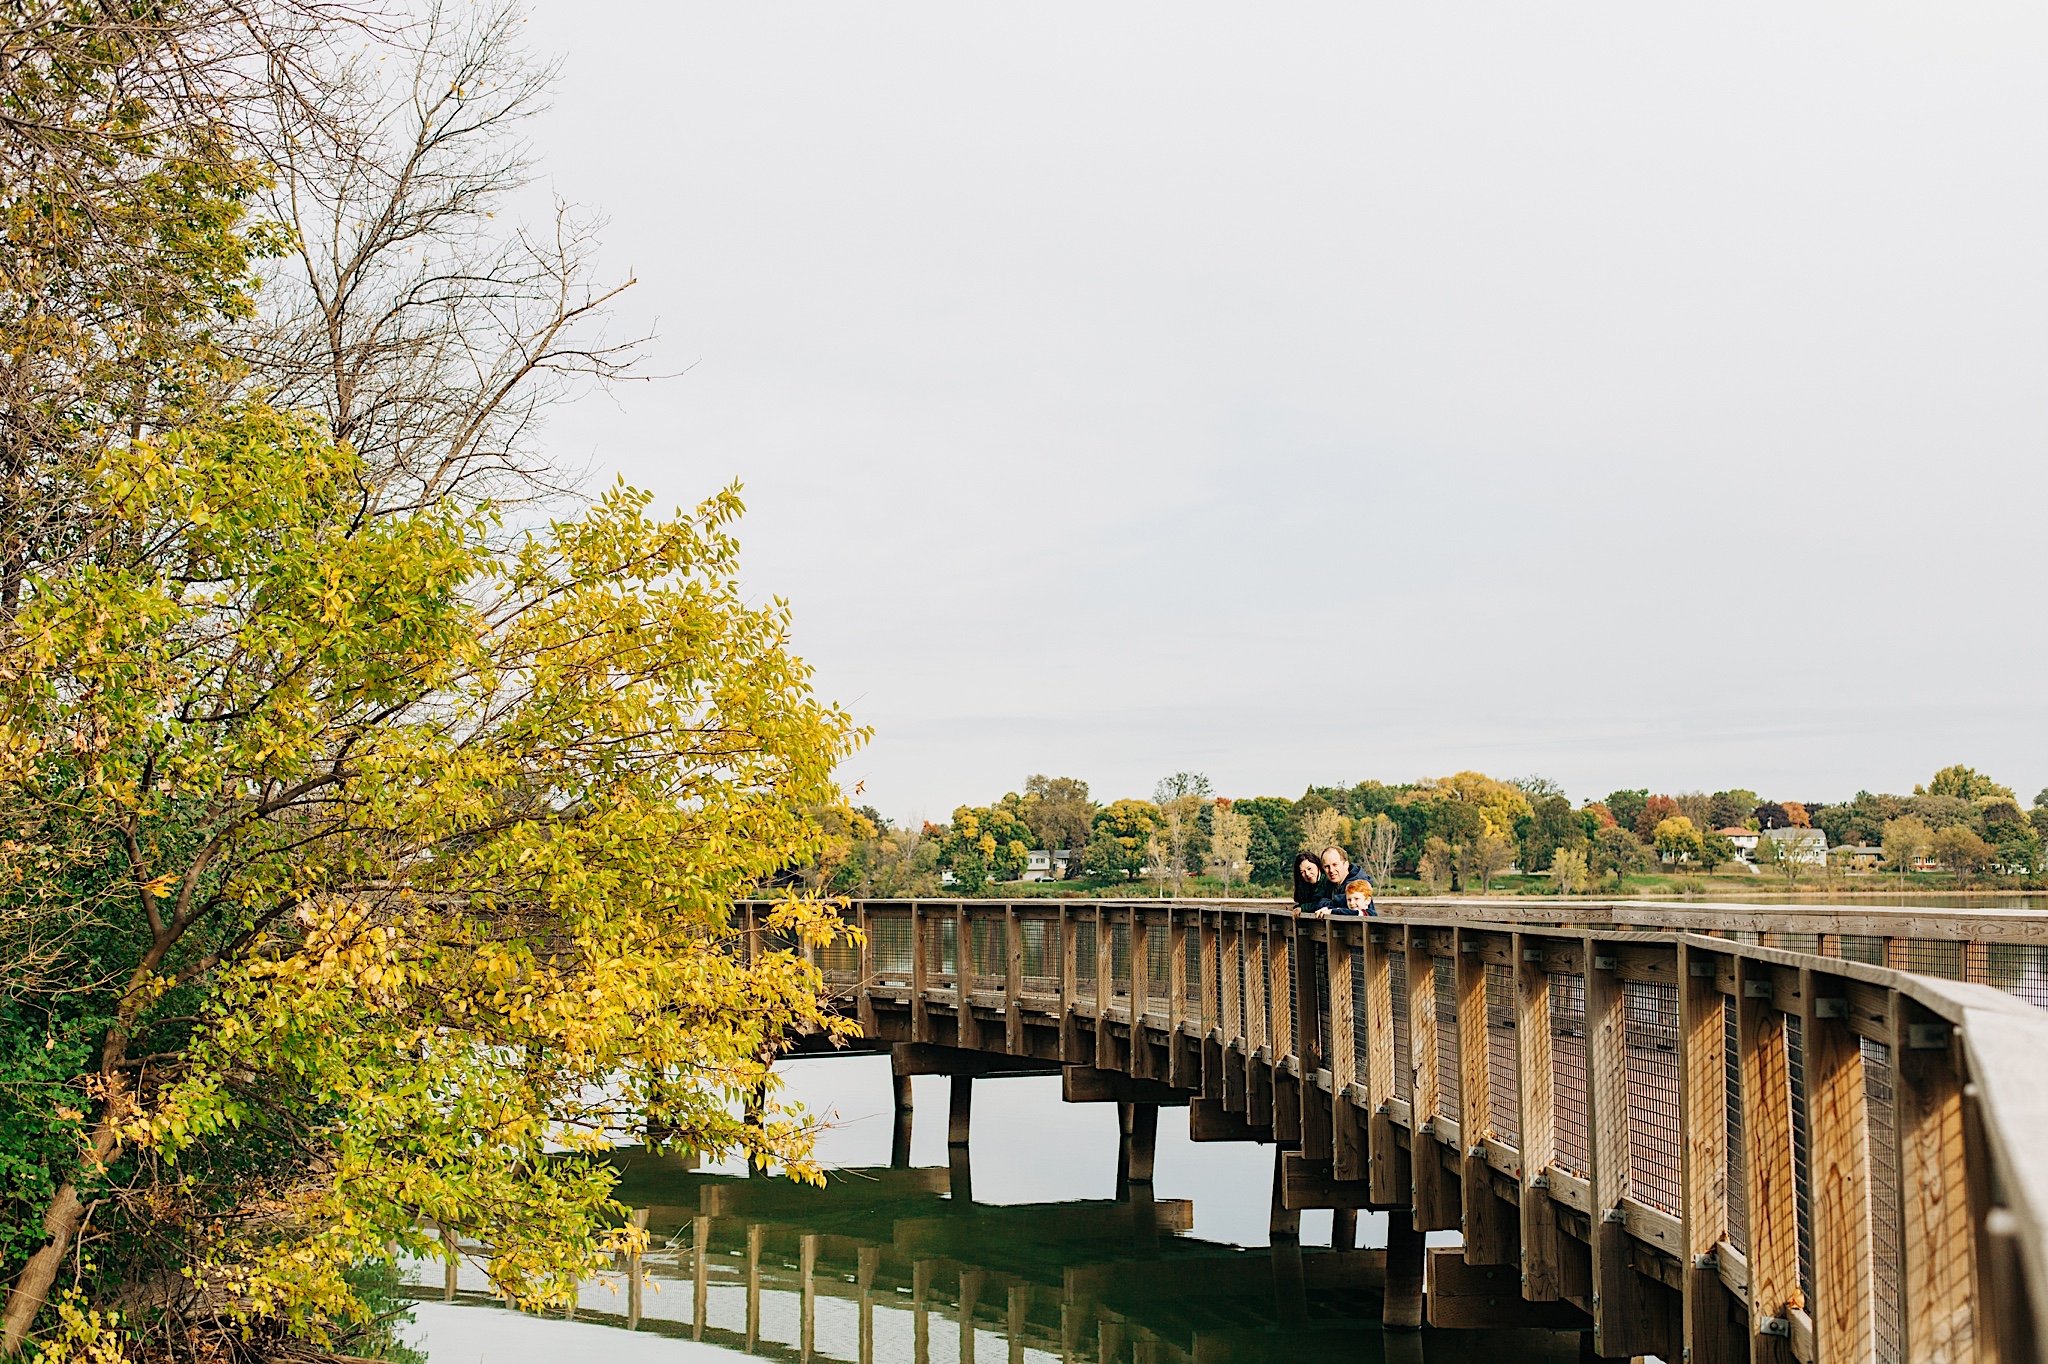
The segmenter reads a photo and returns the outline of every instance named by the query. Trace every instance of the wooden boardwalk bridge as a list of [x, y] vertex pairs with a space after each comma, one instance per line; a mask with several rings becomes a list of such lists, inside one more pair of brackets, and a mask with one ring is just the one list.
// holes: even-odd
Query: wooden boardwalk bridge
[[[846, 911], [863, 941], [822, 950], [818, 964], [873, 1046], [893, 1047], [902, 1113], [911, 1072], [953, 1075], [949, 1139], [967, 1140], [974, 1077], [1059, 1067], [1066, 1099], [1123, 1104], [1129, 1177], [1148, 1180], [1158, 1104], [1187, 1104], [1193, 1138], [1275, 1143], [1277, 1215], [1310, 1207], [1389, 1212], [1382, 1315], [1388, 1326], [1446, 1323], [1491, 1296], [1497, 1325], [1583, 1313], [1599, 1356], [1721, 1361], [2043, 1360], [2048, 1304], [2048, 922], [2017, 914], [1533, 901], [1398, 901], [1379, 919], [1303, 919], [1265, 902], [1039, 901], [856, 902]], [[741, 907], [750, 951], [767, 942], [765, 903]], [[1423, 1254], [1423, 1232], [1458, 1230], [1463, 1249]], [[1519, 1280], [1519, 1301], [1499, 1299], [1503, 1269]]]

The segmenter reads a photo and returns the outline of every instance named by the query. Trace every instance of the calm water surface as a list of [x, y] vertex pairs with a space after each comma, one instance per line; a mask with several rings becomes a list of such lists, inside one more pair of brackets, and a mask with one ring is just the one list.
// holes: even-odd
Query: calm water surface
[[[437, 1364], [604, 1359], [614, 1364], [754, 1358], [951, 1363], [1077, 1361], [1389, 1361], [1578, 1360], [1579, 1335], [1557, 1331], [1380, 1333], [1367, 1256], [1330, 1252], [1330, 1213], [1302, 1213], [1301, 1248], [1268, 1245], [1272, 1147], [1188, 1141], [1185, 1109], [1161, 1110], [1154, 1186], [1118, 1188], [1115, 1106], [1062, 1104], [1057, 1076], [978, 1080], [975, 1088], [972, 1143], [965, 1162], [950, 1162], [945, 1140], [946, 1080], [919, 1076], [910, 1168], [892, 1170], [888, 1059], [866, 1056], [785, 1063], [791, 1095], [832, 1121], [819, 1150], [836, 1175], [822, 1192], [713, 1165], [695, 1171], [630, 1162], [619, 1196], [645, 1215], [654, 1243], [637, 1296], [623, 1268], [585, 1286], [575, 1321], [521, 1316], [490, 1303], [475, 1267], [461, 1270], [456, 1302], [422, 1301], [408, 1336]], [[444, 1271], [432, 1263], [413, 1272], [422, 1295], [440, 1298]], [[1384, 1245], [1384, 1218], [1360, 1213], [1359, 1245]], [[803, 1282], [807, 1256], [813, 1269], [807, 1355]], [[698, 1235], [706, 1235], [700, 1290]]]

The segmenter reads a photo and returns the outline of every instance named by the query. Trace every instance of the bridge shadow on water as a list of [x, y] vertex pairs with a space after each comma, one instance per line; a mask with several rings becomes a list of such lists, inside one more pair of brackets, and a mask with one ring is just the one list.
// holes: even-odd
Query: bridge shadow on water
[[1385, 1260], [1381, 1250], [1304, 1246], [1284, 1235], [1257, 1249], [1194, 1237], [1194, 1200], [1155, 1197], [1150, 1184], [1120, 1181], [1114, 1198], [998, 1205], [973, 1202], [966, 1149], [954, 1147], [948, 1164], [837, 1170], [824, 1188], [682, 1168], [685, 1162], [622, 1154], [621, 1197], [651, 1234], [649, 1253], [586, 1285], [571, 1324], [506, 1314], [469, 1262], [444, 1283], [439, 1265], [417, 1266], [412, 1292], [463, 1306], [427, 1308], [430, 1358], [512, 1360], [605, 1357], [627, 1364], [638, 1342], [594, 1343], [595, 1328], [703, 1345], [665, 1348], [667, 1359], [746, 1354], [770, 1359], [949, 1364], [1060, 1360], [1167, 1364], [1172, 1361], [1574, 1361], [1582, 1357], [1580, 1333], [1548, 1331], [1381, 1332], [1377, 1317]]

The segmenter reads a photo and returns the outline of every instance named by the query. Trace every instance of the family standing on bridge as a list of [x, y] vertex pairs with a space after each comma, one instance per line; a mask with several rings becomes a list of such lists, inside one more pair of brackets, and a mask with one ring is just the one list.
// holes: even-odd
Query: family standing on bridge
[[1293, 898], [1297, 913], [1319, 916], [1340, 915], [1376, 916], [1371, 881], [1351, 865], [1347, 852], [1341, 846], [1333, 845], [1323, 850], [1321, 857], [1305, 849], [1294, 859]]

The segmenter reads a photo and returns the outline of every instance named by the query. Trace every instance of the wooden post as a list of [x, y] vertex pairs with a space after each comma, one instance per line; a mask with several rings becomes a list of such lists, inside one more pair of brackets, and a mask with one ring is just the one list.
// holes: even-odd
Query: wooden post
[[1187, 961], [1188, 933], [1184, 913], [1170, 909], [1167, 923], [1169, 968], [1167, 1017], [1167, 1082], [1181, 1088], [1189, 1087], [1189, 1068], [1187, 1064], [1186, 1025], [1190, 1020]]
[[913, 901], [910, 908], [912, 957], [911, 986], [912, 1041], [931, 1041], [927, 993], [929, 987], [930, 921], [922, 912], [918, 902]]
[[1357, 1231], [1357, 1210], [1348, 1208], [1332, 1209], [1331, 1249], [1339, 1253], [1347, 1253], [1356, 1249]]
[[1005, 908], [1005, 1040], [1006, 1050], [1012, 1055], [1021, 1054], [1025, 1049], [1023, 1002], [1023, 935], [1015, 904]]
[[954, 1074], [949, 1077], [950, 1095], [948, 1134], [948, 1146], [966, 1146], [970, 1138], [973, 1076], [969, 1074]]
[[1731, 1322], [1729, 1295], [1714, 1263], [1728, 1226], [1726, 1073], [1726, 999], [1715, 980], [1719, 956], [1681, 943], [1678, 949], [1682, 1218], [1682, 1349], [1688, 1364], [1729, 1364], [1748, 1355]]
[[1412, 1197], [1411, 1177], [1401, 1162], [1406, 1153], [1397, 1141], [1390, 1107], [1395, 1097], [1395, 1066], [1408, 1064], [1408, 1058], [1395, 1056], [1393, 1020], [1395, 1008], [1408, 1008], [1408, 1000], [1395, 1001], [1392, 996], [1390, 950], [1406, 950], [1397, 946], [1399, 930], [1367, 927], [1363, 931], [1366, 980], [1365, 1001], [1367, 1016], [1365, 1061], [1367, 1174], [1370, 1198], [1376, 1203], [1392, 1207]]
[[1217, 1003], [1219, 991], [1219, 955], [1218, 930], [1207, 914], [1198, 917], [1200, 940], [1200, 1012], [1201, 1030], [1205, 1038], [1218, 1030], [1221, 1026]]
[[1962, 1086], [1949, 1026], [1896, 993], [1889, 999], [1896, 1027], [1893, 1055], [1896, 1069], [1900, 1177], [1907, 1194], [1904, 1200], [1904, 1275], [1902, 1285], [1906, 1323], [1906, 1359], [1972, 1361], [1986, 1345], [1976, 1328], [1979, 1278], [1968, 1171]]
[[1419, 1330], [1424, 1317], [1424, 1234], [1415, 1225], [1410, 1209], [1394, 1209], [1388, 1213], [1388, 1238], [1383, 1295], [1382, 1328], [1396, 1330]]
[[1870, 1208], [1871, 1184], [1867, 1099], [1860, 1041], [1849, 1025], [1847, 987], [1841, 980], [1804, 968], [1801, 973], [1810, 1152], [1814, 1301], [1807, 1307], [1814, 1323], [1816, 1357], [1841, 1364], [1876, 1364], [1875, 1296]]
[[865, 902], [858, 902], [854, 907], [855, 924], [861, 936], [857, 951], [856, 1018], [864, 1035], [873, 1036], [876, 1030], [877, 1022], [872, 993], [876, 973], [873, 946], [872, 916]]
[[1632, 1267], [1622, 1205], [1630, 1174], [1626, 1033], [1622, 993], [1613, 947], [1590, 937], [1584, 940], [1588, 1055], [1588, 1116], [1591, 1198], [1591, 1256], [1595, 1350], [1602, 1356], [1672, 1355], [1669, 1323], [1649, 1281]]
[[1241, 1042], [1242, 995], [1243, 977], [1238, 925], [1234, 916], [1217, 931], [1220, 941], [1220, 981], [1223, 1015], [1219, 1023], [1226, 1052], [1233, 1043]]
[[1750, 1358], [1758, 1364], [1792, 1364], [1789, 1336], [1765, 1332], [1766, 1323], [1786, 1320], [1788, 1305], [1799, 1290], [1796, 1199], [1791, 1102], [1784, 1018], [1773, 1005], [1771, 967], [1740, 956], [1736, 960], [1738, 1039], [1740, 1053], [1750, 1307]]
[[1460, 1189], [1465, 1264], [1494, 1265], [1514, 1263], [1518, 1256], [1516, 1211], [1493, 1193], [1484, 1142], [1493, 1125], [1485, 963], [1479, 951], [1480, 940], [1467, 929], [1454, 929], [1456, 1000], [1456, 1025], [1459, 1033], [1461, 1166]]
[[1147, 1036], [1146, 1018], [1148, 1011], [1150, 983], [1149, 943], [1152, 927], [1143, 912], [1133, 909], [1130, 913], [1129, 933], [1130, 949], [1129, 1060], [1128, 1073], [1137, 1078], [1153, 1078], [1152, 1056]]
[[1440, 1106], [1437, 1064], [1437, 1030], [1434, 959], [1423, 934], [1411, 927], [1403, 929], [1406, 937], [1410, 1051], [1411, 1093], [1410, 1145], [1413, 1194], [1414, 1226], [1421, 1231], [1459, 1229], [1461, 1210], [1444, 1172], [1433, 1122]]
[[1368, 1177], [1364, 1120], [1355, 1098], [1361, 1092], [1354, 1013], [1354, 964], [1348, 935], [1332, 928], [1328, 945], [1327, 974], [1330, 1003], [1329, 1062], [1332, 1085], [1330, 1097], [1333, 1177], [1359, 1181]]
[[1522, 1297], [1529, 1302], [1555, 1302], [1563, 1292], [1562, 1245], [1556, 1205], [1546, 1185], [1555, 1156], [1555, 1112], [1549, 977], [1543, 959], [1544, 938], [1518, 934], [1513, 939], [1516, 962], [1517, 1066], [1522, 1165], [1519, 1217]]
[[955, 928], [954, 999], [956, 1010], [956, 1038], [958, 1045], [964, 1048], [978, 1048], [980, 1039], [978, 1023], [973, 1014], [971, 996], [975, 973], [975, 959], [972, 920], [967, 902], [956, 902], [954, 912]]
[[1158, 1104], [1146, 1102], [1133, 1102], [1128, 1106], [1130, 1122], [1129, 1132], [1125, 1139], [1128, 1145], [1127, 1177], [1130, 1182], [1150, 1184], [1153, 1180], [1158, 1120]]
[[1079, 1040], [1078, 1006], [1078, 934], [1070, 911], [1061, 907], [1057, 924], [1060, 980], [1060, 1059], [1068, 1064], [1078, 1063], [1084, 1058]]
[[1102, 1069], [1116, 1069], [1114, 1041], [1110, 1028], [1111, 1004], [1114, 996], [1112, 930], [1109, 913], [1099, 905], [1096, 910], [1095, 950], [1096, 956], [1096, 974], [1095, 1066]]

